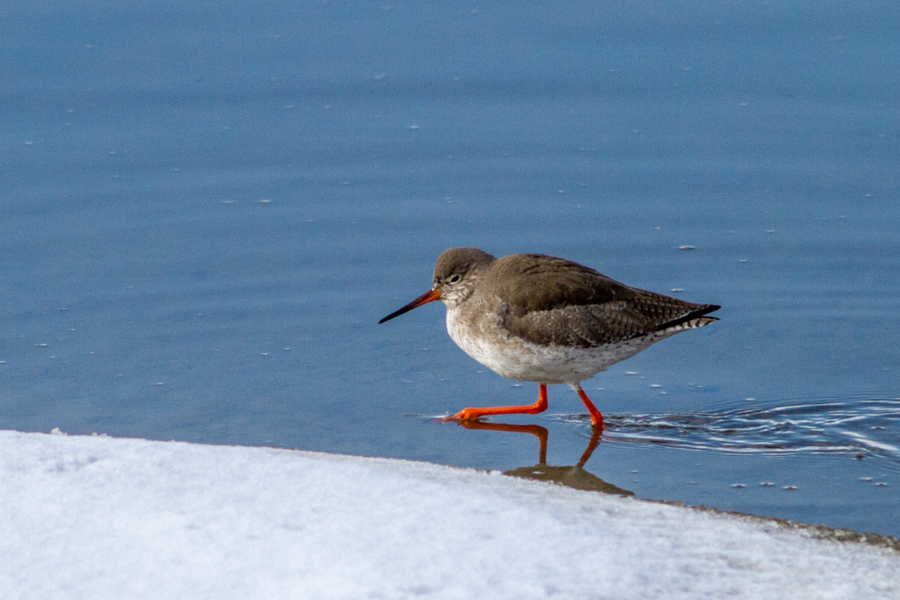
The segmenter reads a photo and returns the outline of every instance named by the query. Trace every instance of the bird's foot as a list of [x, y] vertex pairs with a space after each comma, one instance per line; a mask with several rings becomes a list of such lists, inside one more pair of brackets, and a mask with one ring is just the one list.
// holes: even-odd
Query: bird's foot
[[472, 421], [477, 420], [484, 415], [484, 412], [475, 408], [466, 408], [451, 416], [445, 417], [444, 422], [451, 422]]

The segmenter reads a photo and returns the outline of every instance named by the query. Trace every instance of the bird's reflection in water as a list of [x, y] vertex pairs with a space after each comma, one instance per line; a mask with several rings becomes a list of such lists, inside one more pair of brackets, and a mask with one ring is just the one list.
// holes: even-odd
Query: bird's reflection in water
[[600, 442], [600, 430], [594, 429], [588, 445], [577, 464], [570, 466], [550, 466], [546, 461], [549, 432], [546, 428], [536, 425], [518, 425], [498, 423], [492, 423], [469, 420], [459, 422], [459, 425], [467, 429], [497, 431], [520, 433], [530, 433], [539, 439], [539, 462], [533, 466], [522, 467], [503, 472], [505, 475], [561, 484], [575, 489], [600, 492], [624, 496], [634, 496], [633, 492], [618, 487], [600, 479], [583, 468]]

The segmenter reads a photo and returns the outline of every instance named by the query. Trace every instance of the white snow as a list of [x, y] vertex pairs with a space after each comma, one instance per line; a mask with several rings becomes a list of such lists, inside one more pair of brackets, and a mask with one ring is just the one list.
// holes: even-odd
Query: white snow
[[2, 431], [0, 439], [0, 598], [213, 598], [308, 599], [497, 598], [792, 598], [900, 598], [900, 554], [887, 549], [820, 539], [776, 525], [469, 470], [412, 462], [261, 448], [211, 446], [171, 442], [39, 434]]

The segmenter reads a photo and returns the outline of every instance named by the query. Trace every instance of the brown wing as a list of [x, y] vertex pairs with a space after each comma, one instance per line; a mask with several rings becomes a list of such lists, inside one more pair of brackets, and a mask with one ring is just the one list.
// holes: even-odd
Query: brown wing
[[628, 287], [594, 270], [564, 259], [535, 255], [514, 255], [500, 259], [493, 269], [486, 289], [501, 299], [507, 306], [503, 324], [511, 333], [533, 343], [594, 347], [634, 338], [687, 323], [719, 308], [718, 306], [694, 304], [646, 291]]

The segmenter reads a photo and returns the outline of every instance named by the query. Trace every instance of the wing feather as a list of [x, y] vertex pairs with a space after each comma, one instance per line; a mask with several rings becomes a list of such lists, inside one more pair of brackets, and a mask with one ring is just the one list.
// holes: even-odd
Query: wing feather
[[614, 343], [681, 326], [702, 326], [716, 319], [702, 316], [719, 308], [715, 305], [694, 304], [659, 294], [628, 287], [598, 272], [573, 262], [540, 255], [514, 255], [499, 259], [486, 286], [487, 292], [499, 298], [504, 304], [503, 326], [512, 334], [532, 343], [544, 345], [563, 345], [590, 348]]

